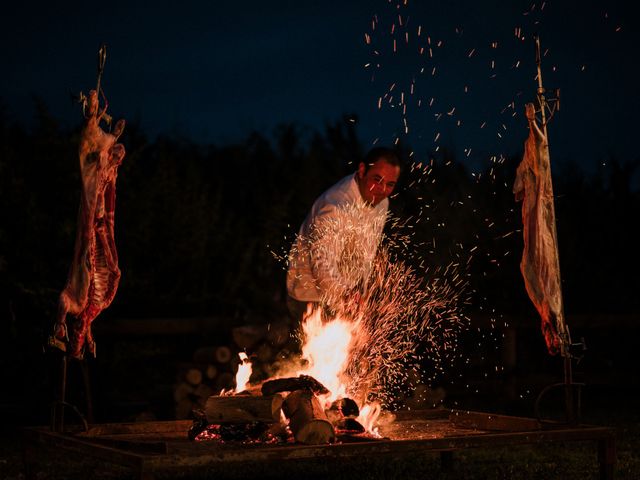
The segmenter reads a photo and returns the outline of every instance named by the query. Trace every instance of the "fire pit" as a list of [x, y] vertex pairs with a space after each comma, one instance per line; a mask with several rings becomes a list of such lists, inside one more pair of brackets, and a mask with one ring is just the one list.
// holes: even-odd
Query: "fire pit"
[[34, 478], [32, 467], [37, 458], [36, 453], [43, 448], [74, 452], [81, 456], [88, 456], [133, 469], [141, 479], [152, 479], [157, 474], [180, 472], [185, 475], [218, 470], [224, 472], [241, 462], [285, 462], [308, 459], [333, 459], [355, 457], [363, 458], [396, 453], [439, 453], [444, 464], [450, 464], [452, 451], [474, 448], [486, 448], [555, 442], [597, 441], [601, 478], [612, 479], [615, 463], [615, 438], [613, 429], [587, 425], [542, 424], [534, 419], [475, 412], [435, 409], [419, 411], [400, 411], [393, 423], [380, 427], [382, 438], [376, 439], [351, 435], [341, 435], [336, 443], [323, 445], [247, 443], [213, 441], [193, 442], [187, 437], [192, 421], [180, 421], [94, 425], [86, 431], [55, 433], [46, 428], [25, 428], [24, 433], [24, 455], [27, 478]]

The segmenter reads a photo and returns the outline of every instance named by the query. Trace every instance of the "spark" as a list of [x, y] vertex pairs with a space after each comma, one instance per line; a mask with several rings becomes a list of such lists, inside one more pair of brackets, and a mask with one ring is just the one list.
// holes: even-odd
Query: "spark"
[[[443, 371], [443, 365], [457, 349], [457, 333], [468, 326], [468, 319], [460, 312], [460, 304], [465, 302], [467, 283], [460, 262], [451, 262], [443, 269], [436, 268], [431, 275], [419, 273], [399, 257], [413, 255], [410, 230], [413, 225], [412, 219], [391, 219], [392, 229], [379, 248], [373, 238], [378, 237], [373, 233], [383, 226], [388, 216], [383, 214], [373, 216], [361, 206], [352, 205], [339, 208], [331, 219], [317, 222], [308, 238], [298, 236], [294, 249], [312, 245], [320, 261], [319, 268], [326, 270], [334, 281], [324, 292], [321, 303], [326, 322], [336, 319], [349, 320], [353, 328], [346, 367], [341, 375], [346, 381], [346, 393], [353, 398], [379, 401], [387, 406], [394, 401], [394, 393], [400, 388], [406, 388], [409, 376], [421, 377], [420, 364], [426, 359], [434, 365], [432, 374]], [[364, 285], [355, 296], [354, 287]]]

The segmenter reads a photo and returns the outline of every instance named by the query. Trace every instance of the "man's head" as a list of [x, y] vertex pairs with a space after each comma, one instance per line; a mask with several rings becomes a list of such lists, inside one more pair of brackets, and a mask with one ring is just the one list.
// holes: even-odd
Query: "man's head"
[[374, 206], [380, 203], [383, 199], [388, 197], [393, 191], [400, 175], [401, 167], [400, 159], [393, 150], [385, 147], [376, 147], [369, 151], [359, 166], [356, 176], [359, 189], [362, 197], [364, 201]]

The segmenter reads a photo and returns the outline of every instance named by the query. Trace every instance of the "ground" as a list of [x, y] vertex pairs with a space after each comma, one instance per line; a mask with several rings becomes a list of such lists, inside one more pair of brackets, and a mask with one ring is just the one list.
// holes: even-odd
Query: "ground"
[[[262, 466], [250, 465], [240, 465], [231, 471], [219, 472], [205, 472], [200, 478], [258, 478], [262, 479], [279, 478], [343, 479], [364, 478], [404, 479], [409, 478], [456, 479], [545, 479], [583, 480], [599, 478], [595, 442], [504, 448], [455, 452], [452, 471], [443, 471], [438, 456], [432, 455], [417, 456], [413, 455], [345, 460], [332, 462], [320, 461], [310, 461]], [[615, 408], [599, 408], [584, 412], [585, 423], [612, 426], [617, 430], [617, 479], [640, 479], [640, 414], [633, 404], [620, 408], [620, 401]], [[42, 453], [39, 458], [34, 477], [40, 480], [70, 480], [91, 478], [95, 480], [120, 480], [133, 477], [128, 471], [85, 459], [66, 457], [62, 458]], [[24, 480], [19, 430], [12, 429], [3, 434], [0, 446], [0, 479], [11, 480]], [[166, 478], [194, 478], [190, 471], [181, 476], [161, 477]]]

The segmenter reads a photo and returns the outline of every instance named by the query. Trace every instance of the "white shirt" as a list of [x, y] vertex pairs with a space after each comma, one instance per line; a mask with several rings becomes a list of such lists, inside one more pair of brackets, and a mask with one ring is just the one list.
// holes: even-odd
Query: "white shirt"
[[388, 209], [388, 199], [383, 199], [377, 206], [371, 206], [362, 199], [354, 173], [341, 180], [321, 195], [314, 203], [307, 217], [300, 228], [297, 238], [289, 254], [287, 281], [288, 294], [296, 300], [307, 302], [318, 302], [330, 292], [336, 298], [367, 281], [378, 246], [381, 240]]

